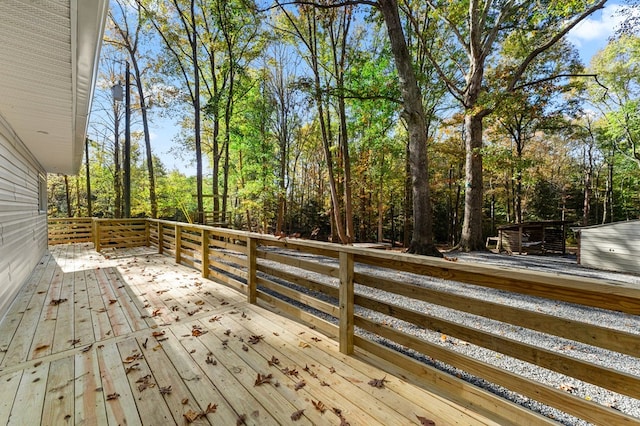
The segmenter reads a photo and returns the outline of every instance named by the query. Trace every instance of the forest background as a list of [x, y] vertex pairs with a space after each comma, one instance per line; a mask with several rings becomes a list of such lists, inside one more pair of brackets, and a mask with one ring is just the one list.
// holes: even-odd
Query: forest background
[[[563, 220], [580, 226], [640, 218], [640, 69], [640, 39], [636, 34], [637, 4], [619, 7], [620, 29], [586, 66], [566, 33], [604, 7], [606, 1], [430, 1], [396, 0], [288, 3], [241, 0], [112, 0], [91, 116], [85, 166], [77, 176], [49, 176], [49, 216], [156, 217], [182, 221], [211, 223], [240, 229], [349, 243], [356, 241], [394, 241], [415, 253], [436, 254], [434, 243], [469, 250], [483, 249], [485, 240], [501, 224], [543, 220]], [[125, 151], [125, 103], [114, 98], [112, 88], [125, 82], [128, 62], [131, 103], [130, 205], [123, 199]], [[169, 170], [153, 141], [154, 126], [165, 129], [168, 122], [179, 129], [172, 141], [171, 153], [193, 167]]]

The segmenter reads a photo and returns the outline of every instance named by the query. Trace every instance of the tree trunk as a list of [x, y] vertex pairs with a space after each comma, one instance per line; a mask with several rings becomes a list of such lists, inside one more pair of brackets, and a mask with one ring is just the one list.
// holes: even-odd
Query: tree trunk
[[73, 217], [73, 214], [71, 208], [71, 201], [69, 185], [68, 179], [68, 175], [64, 175], [65, 191], [66, 199], [67, 213], [67, 217]]
[[157, 201], [155, 183], [155, 179], [153, 161], [153, 156], [151, 148], [150, 134], [148, 122], [146, 101], [144, 95], [144, 89], [142, 84], [141, 75], [136, 57], [132, 54], [130, 56], [134, 71], [137, 89], [139, 97], [139, 104], [142, 116], [143, 131], [144, 135], [149, 185], [149, 192], [151, 212], [151, 218], [157, 218]]
[[87, 137], [85, 140], [85, 159], [86, 179], [87, 201], [87, 217], [92, 217], [92, 196], [90, 180], [89, 149], [89, 140]]
[[404, 107], [403, 116], [407, 124], [409, 136], [409, 159], [411, 170], [411, 180], [413, 200], [413, 211], [414, 223], [411, 243], [408, 250], [411, 253], [443, 257], [437, 249], [433, 241], [432, 218], [428, 172], [427, 143], [427, 131], [421, 92], [417, 82], [410, 54], [402, 28], [396, 0], [380, 0], [378, 3], [388, 31], [390, 43], [399, 77]]
[[465, 174], [466, 178], [464, 206], [465, 210], [459, 247], [463, 251], [477, 251], [485, 249], [483, 238], [482, 220], [483, 184], [482, 153], [481, 155], [483, 126], [482, 124], [483, 114], [476, 114], [468, 113], [465, 117], [465, 149], [466, 153], [465, 162]]

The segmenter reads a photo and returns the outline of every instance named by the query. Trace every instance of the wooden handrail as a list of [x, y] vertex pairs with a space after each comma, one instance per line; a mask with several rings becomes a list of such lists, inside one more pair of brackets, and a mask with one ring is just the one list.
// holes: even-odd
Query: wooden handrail
[[[370, 297], [364, 292], [354, 293], [354, 284], [446, 308], [600, 348], [637, 359], [640, 352], [640, 335], [585, 322], [575, 318], [564, 318], [537, 311], [409, 283], [404, 279], [379, 276], [376, 271], [389, 270], [469, 284], [479, 289], [497, 289], [508, 292], [515, 298], [525, 295], [640, 316], [640, 290], [629, 285], [563, 275], [467, 263], [291, 238], [278, 238], [274, 236], [214, 227], [151, 219], [130, 221], [99, 219], [93, 221], [96, 249], [128, 241], [157, 247], [158, 253], [171, 253], [177, 262], [200, 270], [203, 277], [215, 280], [245, 293], [250, 303], [268, 305], [314, 326], [337, 339], [342, 353], [350, 354], [363, 348], [376, 357], [396, 364], [405, 355], [353, 332], [355, 326], [396, 344], [409, 348], [533, 399], [594, 423], [631, 424], [640, 420], [610, 408], [471, 358], [434, 342], [404, 333], [384, 323], [355, 313], [356, 306], [453, 337], [629, 396], [640, 400], [640, 377], [528, 343], [498, 335]], [[425, 365], [413, 360], [403, 362], [403, 366], [453, 398], [465, 394], [484, 399], [487, 411], [498, 405], [494, 396], [479, 396], [468, 383], [451, 384], [452, 378], [430, 382], [438, 374]]]

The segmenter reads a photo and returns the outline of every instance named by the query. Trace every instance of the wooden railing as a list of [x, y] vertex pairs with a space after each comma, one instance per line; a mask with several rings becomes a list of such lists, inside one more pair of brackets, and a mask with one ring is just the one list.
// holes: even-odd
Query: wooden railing
[[52, 245], [73, 243], [92, 242], [93, 230], [92, 232], [93, 218], [56, 218], [48, 220], [48, 244]]
[[[442, 344], [441, 339], [453, 339], [493, 351], [500, 357], [508, 356], [635, 399], [640, 405], [640, 376], [611, 368], [604, 362], [599, 363], [572, 356], [563, 350], [555, 350], [429, 314], [431, 308], [409, 309], [407, 303], [391, 303], [374, 296], [378, 291], [414, 303], [423, 303], [456, 311], [460, 315], [473, 315], [521, 330], [523, 334], [536, 332], [565, 339], [568, 346], [582, 344], [610, 351], [611, 356], [629, 357], [635, 365], [640, 365], [640, 334], [622, 331], [572, 318], [568, 318], [469, 295], [463, 291], [446, 291], [422, 284], [427, 278], [410, 281], [417, 276], [433, 277], [470, 285], [472, 289], [498, 289], [504, 292], [501, 296], [512, 300], [528, 296], [580, 305], [577, 309], [595, 308], [627, 314], [632, 322], [640, 315], [640, 289], [588, 279], [472, 264], [298, 239], [290, 239], [226, 229], [149, 219], [144, 232], [140, 226], [135, 232], [148, 237], [147, 243], [174, 257], [175, 262], [198, 269], [203, 276], [225, 284], [246, 294], [249, 302], [258, 303], [317, 328], [338, 340], [341, 353], [350, 354], [357, 348], [363, 349], [370, 359], [396, 366], [398, 375], [408, 380], [415, 379], [450, 398], [488, 412], [500, 411], [515, 424], [525, 424], [529, 420], [524, 410], [464, 381], [443, 372], [406, 354], [407, 350], [439, 361], [517, 393], [595, 424], [638, 424], [639, 419], [607, 406], [476, 359]], [[431, 330], [436, 337], [421, 338], [393, 327], [396, 321], [424, 330]]]

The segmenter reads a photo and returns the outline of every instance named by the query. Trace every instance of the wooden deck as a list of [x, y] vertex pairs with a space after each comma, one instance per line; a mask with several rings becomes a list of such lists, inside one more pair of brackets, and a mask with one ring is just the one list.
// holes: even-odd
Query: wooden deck
[[364, 356], [345, 356], [338, 351], [337, 343], [317, 331], [246, 302], [246, 297], [227, 287], [202, 279], [197, 271], [173, 263], [172, 259], [145, 248], [96, 253], [91, 244], [56, 245], [42, 260], [0, 324], [0, 425], [50, 425], [83, 424], [93, 425], [240, 424], [310, 424], [391, 425], [422, 424], [452, 425], [495, 424], [490, 420], [364, 362]]

